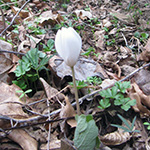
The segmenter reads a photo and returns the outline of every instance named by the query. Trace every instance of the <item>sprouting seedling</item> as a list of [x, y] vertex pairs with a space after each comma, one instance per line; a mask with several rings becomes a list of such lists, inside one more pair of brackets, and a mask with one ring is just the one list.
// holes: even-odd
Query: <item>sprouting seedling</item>
[[131, 124], [129, 123], [128, 122], [126, 119], [121, 116], [122, 115], [117, 114], [118, 116], [122, 121], [125, 125], [126, 126], [123, 126], [115, 124], [111, 124], [111, 126], [112, 126], [123, 129], [125, 133], [126, 132], [132, 133], [135, 132], [139, 132], [139, 130], [135, 130], [134, 127], [135, 122], [136, 120], [136, 116], [134, 117]]
[[74, 65], [75, 65], [77, 61], [81, 50], [82, 42], [80, 35], [71, 27], [68, 28], [62, 27], [62, 29], [58, 30], [57, 34], [56, 35], [55, 42], [55, 46], [56, 50], [60, 56], [61, 57], [63, 58], [65, 63], [69, 66], [70, 66], [72, 72], [74, 88], [75, 90], [75, 95], [77, 110], [77, 114], [80, 115], [80, 107], [78, 97], [77, 87], [76, 85], [75, 78]]
[[26, 102], [26, 96], [24, 96], [28, 93], [32, 92], [32, 89], [29, 89], [25, 91], [19, 90], [17, 90], [16, 93], [22, 93], [19, 98], [20, 98], [20, 99], [24, 97], [24, 101]]

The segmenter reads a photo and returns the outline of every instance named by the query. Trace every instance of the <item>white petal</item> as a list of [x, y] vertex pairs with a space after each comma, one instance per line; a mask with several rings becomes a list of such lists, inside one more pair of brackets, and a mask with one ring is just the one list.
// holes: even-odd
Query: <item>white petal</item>
[[63, 28], [57, 32], [55, 42], [55, 46], [58, 53], [64, 60], [67, 65], [71, 67], [75, 65], [79, 56], [82, 44], [82, 41], [80, 36], [79, 35], [73, 28], [69, 27], [70, 28]]

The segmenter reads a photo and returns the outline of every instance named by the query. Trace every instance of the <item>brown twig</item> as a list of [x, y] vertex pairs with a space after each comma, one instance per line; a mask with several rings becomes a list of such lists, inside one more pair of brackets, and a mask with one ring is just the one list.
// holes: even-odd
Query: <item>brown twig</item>
[[[48, 137], [47, 150], [49, 150], [50, 145], [50, 141], [51, 129], [51, 124], [49, 123], [49, 126]], [[49, 100], [47, 99], [48, 113], [49, 115], [50, 113], [50, 109]], [[50, 114], [48, 117], [49, 122], [51, 120]]]
[[12, 127], [8, 128], [1, 129], [0, 131], [3, 130], [4, 131], [16, 129], [20, 129], [29, 127], [38, 125], [42, 124], [46, 124], [60, 121], [71, 119], [75, 118], [73, 117], [68, 117], [66, 118], [61, 118], [53, 120], [49, 120], [40, 122], [31, 123], [27, 123], [23, 125], [17, 126]]
[[4, 50], [0, 49], [0, 53], [11, 53], [17, 55], [25, 55], [25, 53], [23, 53], [11, 51]]
[[9, 26], [8, 26], [1, 32], [0, 36], [1, 36], [5, 33], [3, 32], [6, 32], [8, 28], [10, 28], [13, 23], [14, 22], [16, 18], [24, 7], [31, 1], [29, 0], [25, 2], [20, 9], [13, 18]]

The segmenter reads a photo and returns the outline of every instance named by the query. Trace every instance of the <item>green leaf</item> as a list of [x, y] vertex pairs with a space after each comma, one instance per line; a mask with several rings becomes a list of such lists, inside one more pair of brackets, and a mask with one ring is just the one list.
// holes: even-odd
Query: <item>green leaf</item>
[[133, 130], [134, 126], [136, 120], [136, 116], [135, 116], [132, 121], [132, 125], [131, 127]]
[[24, 80], [22, 79], [18, 80], [11, 81], [13, 82], [11, 83], [15, 84], [22, 89], [26, 89], [27, 86]]
[[93, 150], [97, 144], [98, 140], [97, 142], [98, 134], [98, 129], [96, 125], [95, 126], [95, 122], [92, 118], [91, 115], [86, 116], [82, 114], [83, 115], [81, 115], [77, 117], [76, 116], [77, 122], [77, 126], [75, 131], [74, 140], [74, 144], [78, 150]]
[[134, 106], [136, 104], [136, 100], [135, 99], [131, 100], [129, 99], [131, 98], [126, 98], [124, 99], [128, 101], [127, 102], [123, 104], [122, 104], [121, 108], [125, 110], [126, 111], [127, 111], [132, 107], [130, 106]]
[[21, 90], [17, 90], [16, 93], [23, 93], [23, 91]]
[[100, 103], [99, 101], [100, 106], [98, 106], [98, 108], [103, 109], [104, 109], [108, 108], [111, 104], [110, 105], [110, 100], [107, 98], [103, 99], [101, 99]]
[[23, 76], [25, 73], [31, 69], [30, 66], [31, 65], [22, 61], [19, 62], [21, 63], [17, 66], [15, 71], [14, 72], [17, 77]]
[[148, 122], [144, 122], [144, 125], [150, 125], [150, 123]]
[[25, 93], [22, 93], [20, 97], [19, 96], [20, 100], [23, 96], [24, 98]]
[[117, 114], [118, 116], [124, 123], [128, 128], [129, 129], [131, 129], [131, 127], [128, 122], [127, 122], [125, 118], [124, 118], [119, 114]]
[[[86, 84], [84, 80], [80, 81], [77, 81], [76, 79], [76, 84], [78, 91], [80, 89], [88, 86], [88, 84]], [[73, 85], [74, 87], [73, 82], [70, 82], [69, 83], [72, 87]]]
[[125, 131], [123, 132], [128, 132], [129, 130], [129, 129], [123, 126], [115, 124], [111, 124], [111, 126], [112, 126], [123, 129]]
[[26, 94], [32, 92], [32, 89], [29, 89], [24, 92]]
[[109, 88], [105, 90], [99, 92], [102, 97], [109, 98], [113, 98], [111, 99], [115, 98], [115, 97], [117, 93], [117, 87], [113, 86], [115, 87], [112, 87], [112, 89]]
[[149, 36], [149, 34], [145, 33], [141, 33], [142, 38], [143, 40], [148, 38]]
[[125, 93], [127, 91], [125, 90], [131, 87], [130, 82], [126, 81], [122, 82], [116, 82], [115, 85], [120, 91], [120, 92]]

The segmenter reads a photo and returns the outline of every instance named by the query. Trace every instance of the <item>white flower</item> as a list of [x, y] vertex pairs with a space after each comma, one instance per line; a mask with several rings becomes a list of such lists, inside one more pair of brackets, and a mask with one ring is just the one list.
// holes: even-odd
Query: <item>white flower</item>
[[77, 61], [81, 50], [82, 42], [80, 35], [71, 27], [68, 28], [62, 27], [63, 28], [56, 33], [55, 42], [55, 46], [56, 50], [60, 56], [61, 57], [63, 58], [65, 62], [68, 66], [73, 67], [76, 63]]

